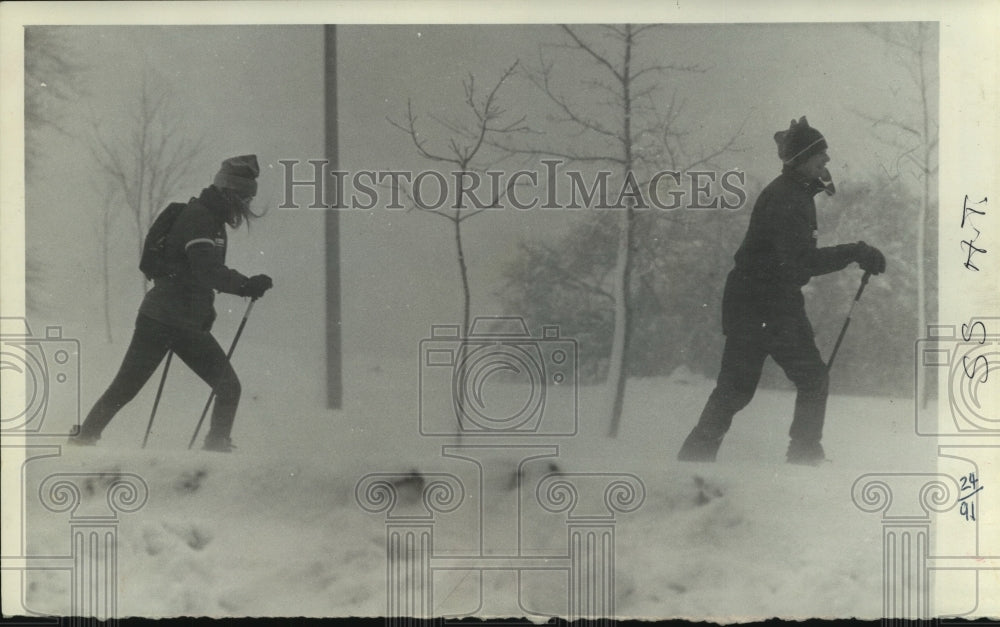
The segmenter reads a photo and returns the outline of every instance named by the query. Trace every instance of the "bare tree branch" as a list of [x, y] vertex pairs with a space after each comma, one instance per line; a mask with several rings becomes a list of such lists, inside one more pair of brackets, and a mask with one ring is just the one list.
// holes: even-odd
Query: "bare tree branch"
[[448, 163], [454, 163], [454, 159], [428, 151], [425, 146], [425, 141], [421, 139], [416, 128], [417, 118], [412, 109], [412, 102], [408, 98], [407, 107], [407, 123], [405, 126], [396, 122], [392, 119], [387, 117], [387, 121], [393, 126], [409, 134], [414, 145], [418, 151], [423, 157], [433, 161]]
[[[471, 73], [462, 83], [464, 104], [474, 122], [470, 127], [432, 115], [431, 119], [453, 134], [446, 139], [449, 154], [431, 150], [417, 129], [417, 117], [413, 110], [412, 100], [407, 102], [407, 121], [401, 124], [387, 117], [390, 124], [408, 134], [419, 155], [433, 162], [451, 164], [455, 169], [454, 173], [463, 181], [468, 174], [479, 176], [482, 169], [479, 164], [484, 146], [493, 146], [492, 135], [508, 135], [527, 131], [523, 117], [505, 122], [506, 112], [500, 105], [498, 99], [502, 87], [517, 72], [517, 61], [507, 68], [489, 91], [480, 99], [475, 77]], [[393, 187], [397, 190], [401, 188], [410, 202], [410, 207], [451, 221], [463, 297], [463, 333], [468, 332], [471, 321], [471, 295], [461, 226], [463, 222], [495, 206], [499, 196], [506, 195], [507, 191], [495, 193], [491, 203], [483, 207], [473, 194], [474, 208], [465, 207], [464, 194], [465, 188], [460, 185], [453, 207], [447, 211], [426, 207], [416, 201], [415, 194], [393, 181]], [[463, 403], [465, 399], [459, 398], [458, 402]]]
[[199, 157], [208, 143], [203, 133], [196, 134], [197, 139], [192, 139], [184, 130], [180, 118], [171, 109], [166, 86], [156, 81], [148, 68], [141, 76], [137, 103], [130, 109], [128, 129], [123, 138], [115, 139], [113, 134], [105, 131], [99, 122], [94, 121], [87, 145], [95, 164], [112, 186], [120, 191], [135, 230], [137, 251], [141, 251], [143, 236], [154, 218], [180, 186], [193, 172]]
[[912, 126], [897, 120], [888, 115], [882, 116], [876, 116], [865, 113], [854, 107], [848, 109], [859, 117], [871, 123], [873, 128], [881, 126], [889, 126], [915, 136], [919, 138], [922, 137], [922, 133]]
[[540, 88], [542, 92], [564, 115], [563, 122], [572, 122], [585, 129], [612, 139], [620, 141], [620, 136], [614, 131], [574, 110], [567, 100], [556, 93], [551, 83], [551, 66], [545, 69], [540, 77], [529, 75], [529, 80]]
[[560, 26], [566, 34], [567, 33], [579, 49], [583, 51], [593, 58], [597, 63], [603, 66], [620, 82], [626, 79], [619, 70], [613, 66], [606, 57], [596, 52], [591, 46], [587, 44], [567, 25]]

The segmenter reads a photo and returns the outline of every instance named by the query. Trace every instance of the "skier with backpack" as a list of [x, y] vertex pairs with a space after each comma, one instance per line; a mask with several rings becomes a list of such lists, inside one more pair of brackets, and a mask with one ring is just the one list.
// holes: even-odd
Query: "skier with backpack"
[[255, 155], [243, 155], [224, 160], [211, 185], [185, 204], [172, 203], [155, 220], [145, 240], [140, 266], [146, 277], [154, 282], [139, 308], [133, 336], [117, 375], [90, 411], [78, 431], [68, 441], [75, 445], [94, 445], [117, 412], [137, 395], [170, 350], [175, 354], [212, 388], [215, 400], [209, 431], [204, 442], [203, 450], [229, 452], [233, 447], [230, 436], [241, 393], [240, 383], [226, 354], [210, 332], [216, 316], [214, 305], [214, 291], [257, 299], [273, 286], [271, 278], [264, 274], [248, 277], [224, 265], [227, 243], [226, 225], [233, 229], [258, 216], [251, 211], [250, 204], [256, 194], [259, 166]]
[[718, 381], [697, 423], [684, 442], [677, 458], [682, 461], [713, 461], [735, 414], [746, 406], [753, 397], [767, 356], [772, 357], [798, 389], [786, 458], [790, 464], [818, 465], [826, 459], [821, 442], [828, 391], [828, 368], [820, 356], [806, 312], [801, 288], [814, 276], [837, 271], [856, 261], [864, 272], [876, 275], [885, 271], [886, 260], [879, 250], [863, 242], [819, 248], [816, 241], [817, 220], [814, 196], [821, 191], [833, 196], [834, 186], [826, 164], [829, 160], [826, 140], [804, 117], [774, 135], [783, 172], [762, 191], [754, 206], [746, 235], [735, 255], [735, 265], [727, 278], [723, 294], [722, 325], [726, 339]]

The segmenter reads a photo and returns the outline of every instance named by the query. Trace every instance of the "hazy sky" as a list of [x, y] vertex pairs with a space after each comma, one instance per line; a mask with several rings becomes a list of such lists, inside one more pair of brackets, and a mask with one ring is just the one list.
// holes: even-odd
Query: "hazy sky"
[[[76, 137], [46, 134], [40, 166], [28, 187], [27, 245], [43, 260], [45, 311], [68, 327], [91, 329], [101, 327], [97, 227], [100, 203], [95, 168], [82, 140], [93, 118], [110, 128], [122, 128], [144, 67], [170, 87], [177, 110], [192, 134], [204, 134], [209, 140], [199, 179], [189, 181], [177, 198], [183, 200], [209, 183], [221, 160], [237, 153], [257, 152], [263, 166], [258, 207], [276, 206], [282, 198], [279, 160], [323, 157], [323, 30], [321, 26], [169, 26], [69, 27], [64, 32], [86, 69], [87, 95], [67, 108], [68, 128]], [[697, 64], [704, 72], [671, 75], [665, 94], [676, 93], [688, 106], [682, 121], [694, 144], [710, 146], [745, 122], [741, 152], [721, 158], [723, 167], [746, 170], [749, 188], [765, 183], [779, 171], [772, 134], [803, 114], [829, 138], [832, 173], [842, 186], [890, 161], [854, 108], [875, 113], [913, 109], [908, 78], [889, 60], [883, 44], [854, 24], [784, 25], [673, 25], [652, 33], [642, 42], [637, 62]], [[338, 28], [338, 96], [342, 169], [421, 169], [432, 165], [418, 157], [408, 138], [385, 120], [404, 118], [408, 98], [422, 115], [431, 142], [443, 133], [425, 115], [454, 116], [463, 96], [461, 80], [472, 72], [481, 85], [492, 84], [513, 61], [536, 66], [541, 44], [560, 40], [557, 26], [408, 26], [344, 26]], [[449, 222], [417, 212], [405, 213], [378, 208], [342, 216], [344, 335], [347, 351], [413, 353], [433, 323], [460, 322], [461, 294]], [[309, 351], [321, 340], [324, 285], [322, 211], [278, 210], [230, 238], [230, 265], [247, 273], [267, 272], [275, 278], [274, 297], [258, 308], [256, 324], [265, 329], [293, 329], [274, 336]], [[500, 314], [494, 294], [501, 286], [501, 272], [520, 238], [558, 233], [574, 217], [566, 212], [508, 211], [486, 213], [465, 223], [474, 313]], [[115, 323], [128, 330], [141, 294], [130, 224], [123, 218], [113, 281], [120, 298]], [[534, 127], [545, 130], [548, 113], [525, 81], [515, 78], [501, 96], [510, 111], [522, 110]], [[592, 65], [560, 62], [565, 87], [581, 100], [594, 97], [579, 82]], [[836, 210], [834, 199], [822, 206]]]

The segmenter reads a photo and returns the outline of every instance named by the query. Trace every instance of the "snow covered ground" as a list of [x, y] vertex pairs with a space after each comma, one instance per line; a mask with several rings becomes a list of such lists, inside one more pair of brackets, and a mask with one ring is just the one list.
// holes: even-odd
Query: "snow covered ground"
[[[464, 555], [476, 549], [481, 525], [502, 541], [484, 551], [502, 552], [522, 515], [522, 545], [527, 556], [566, 554], [566, 514], [539, 509], [534, 486], [554, 468], [563, 473], [627, 473], [639, 478], [646, 496], [634, 511], [617, 514], [614, 521], [615, 612], [622, 616], [705, 618], [718, 621], [787, 617], [880, 617], [882, 610], [881, 533], [877, 518], [855, 508], [850, 487], [863, 473], [890, 470], [934, 471], [934, 441], [912, 436], [910, 400], [831, 396], [824, 444], [832, 461], [818, 468], [791, 466], [782, 462], [793, 400], [791, 391], [762, 390], [736, 421], [715, 464], [682, 464], [673, 459], [712, 387], [711, 381], [689, 376], [630, 381], [622, 431], [617, 439], [606, 438], [607, 425], [597, 420], [596, 388], [581, 387], [579, 433], [572, 437], [529, 437], [521, 443], [559, 447], [555, 456], [526, 464], [519, 493], [515, 472], [519, 451], [492, 452], [482, 474], [472, 462], [443, 455], [442, 446], [457, 442], [418, 434], [417, 362], [354, 364], [345, 382], [348, 397], [342, 411], [301, 411], [316, 383], [287, 376], [270, 389], [256, 379], [280, 370], [250, 343], [236, 361], [244, 380], [244, 398], [233, 437], [240, 449], [230, 456], [185, 448], [207, 393], [181, 366], [172, 371], [148, 448], [140, 449], [155, 383], [117, 417], [97, 448], [64, 448], [59, 456], [31, 462], [27, 476], [29, 554], [61, 555], [69, 550], [68, 518], [38, 505], [39, 485], [53, 473], [95, 473], [83, 500], [104, 499], [105, 488], [121, 473], [135, 473], [149, 486], [148, 502], [137, 512], [119, 516], [117, 609], [122, 616], [386, 615], [387, 610], [386, 514], [363, 511], [355, 496], [356, 484], [368, 473], [452, 473], [460, 478], [465, 498], [452, 513], [438, 514], [433, 543], [435, 555]], [[453, 571], [435, 578], [434, 613], [523, 615], [518, 605], [542, 614], [566, 612], [566, 573], [546, 570], [525, 575], [521, 585], [511, 571], [489, 571], [481, 581], [470, 571]], [[68, 612], [72, 584], [66, 571], [28, 572], [28, 608], [58, 614]], [[515, 385], [494, 392], [524, 395]]]

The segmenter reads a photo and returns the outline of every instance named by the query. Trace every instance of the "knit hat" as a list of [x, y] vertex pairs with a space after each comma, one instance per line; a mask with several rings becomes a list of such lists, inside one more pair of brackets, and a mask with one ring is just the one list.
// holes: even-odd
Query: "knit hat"
[[805, 116], [796, 121], [792, 120], [788, 130], [775, 133], [774, 138], [778, 148], [779, 157], [785, 165], [794, 166], [823, 151], [827, 150], [828, 146], [822, 134], [814, 128], [810, 127]]
[[256, 179], [260, 171], [256, 155], [243, 155], [223, 160], [220, 170], [215, 176], [213, 183], [216, 187], [232, 189], [244, 197], [252, 197], [256, 195], [257, 189]]

